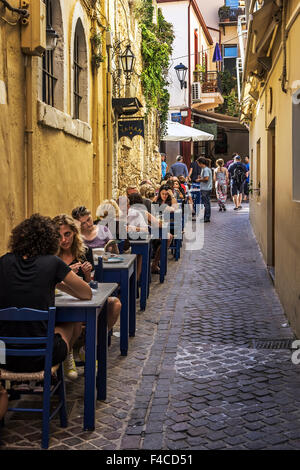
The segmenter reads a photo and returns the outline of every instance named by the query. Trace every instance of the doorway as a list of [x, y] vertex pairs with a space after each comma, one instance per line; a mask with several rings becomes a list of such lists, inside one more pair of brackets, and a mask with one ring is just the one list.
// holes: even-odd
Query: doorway
[[275, 118], [271, 123], [268, 129], [268, 204], [267, 202], [268, 237], [267, 239], [268, 243], [267, 262], [270, 275], [274, 283], [275, 279], [276, 253], [276, 239], [275, 235], [276, 219], [276, 123]]

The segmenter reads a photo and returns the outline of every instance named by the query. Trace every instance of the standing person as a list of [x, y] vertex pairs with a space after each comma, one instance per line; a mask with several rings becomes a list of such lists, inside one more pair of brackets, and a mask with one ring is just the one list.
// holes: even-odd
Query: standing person
[[167, 172], [168, 166], [166, 162], [166, 155], [165, 153], [161, 153], [161, 171], [162, 179], [164, 179]]
[[207, 162], [206, 158], [201, 157], [199, 160], [199, 164], [202, 170], [200, 176], [198, 180], [201, 184], [201, 192], [200, 190], [202, 202], [204, 205], [205, 210], [204, 213], [204, 223], [210, 222], [211, 210], [210, 198], [212, 187], [212, 173], [211, 169], [207, 167]]
[[244, 200], [246, 203], [249, 199], [249, 191], [250, 173], [250, 167], [249, 158], [247, 155], [245, 158], [245, 165], [247, 170], [246, 179], [244, 185]]
[[233, 153], [232, 156], [232, 158], [228, 161], [226, 162], [224, 166], [228, 169], [229, 169], [229, 167], [233, 162], [234, 164], [234, 160], [235, 156], [239, 155], [237, 153]]
[[201, 172], [201, 168], [199, 164], [199, 159], [198, 159], [191, 163], [191, 164], [189, 173], [188, 178], [191, 183], [191, 195], [193, 202], [194, 211], [196, 215], [198, 215], [200, 207], [201, 202], [200, 185], [199, 179]]
[[242, 208], [241, 204], [242, 200], [243, 193], [244, 183], [246, 179], [247, 170], [245, 165], [241, 161], [241, 157], [237, 154], [234, 159], [234, 163], [229, 166], [228, 170], [231, 180], [231, 192], [233, 200], [235, 205], [234, 210], [237, 210]]
[[213, 177], [215, 185], [217, 199], [219, 206], [219, 211], [226, 211], [226, 207], [225, 205], [227, 197], [227, 187], [229, 180], [229, 176], [227, 168], [224, 167], [224, 160], [219, 158], [216, 162], [217, 167], [214, 171], [214, 177]]
[[188, 171], [187, 167], [185, 163], [183, 163], [183, 157], [180, 155], [179, 154], [176, 158], [176, 163], [173, 164], [170, 169], [172, 176], [178, 176], [176, 177], [183, 176], [186, 178], [188, 177]]

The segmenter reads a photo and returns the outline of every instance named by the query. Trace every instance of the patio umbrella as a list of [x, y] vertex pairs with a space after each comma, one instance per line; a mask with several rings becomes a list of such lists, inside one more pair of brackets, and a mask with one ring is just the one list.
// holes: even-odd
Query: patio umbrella
[[212, 61], [214, 62], [218, 62], [222, 61], [222, 58], [219, 45], [218, 42], [217, 42], [215, 46], [213, 57]]
[[214, 140], [214, 135], [205, 132], [176, 122], [171, 121], [167, 121], [167, 130], [165, 135], [160, 139], [163, 141], [203, 141]]

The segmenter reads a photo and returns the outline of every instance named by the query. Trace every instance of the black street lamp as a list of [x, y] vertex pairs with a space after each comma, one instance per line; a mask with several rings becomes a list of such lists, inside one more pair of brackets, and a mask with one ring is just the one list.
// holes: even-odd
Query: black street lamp
[[126, 77], [126, 80], [129, 80], [131, 75], [132, 74], [135, 60], [135, 57], [131, 49], [130, 44], [128, 44], [124, 52], [120, 57], [124, 73]]
[[180, 83], [181, 89], [186, 88], [187, 88], [187, 82], [185, 81], [186, 75], [188, 68], [184, 65], [181, 62], [180, 64], [174, 67], [178, 79]]

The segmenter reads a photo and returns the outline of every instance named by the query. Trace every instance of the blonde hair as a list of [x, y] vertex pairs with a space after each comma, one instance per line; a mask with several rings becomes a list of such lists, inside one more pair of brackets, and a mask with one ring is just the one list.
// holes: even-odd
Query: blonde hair
[[96, 217], [100, 219], [100, 220], [104, 219], [108, 216], [114, 217], [115, 218], [119, 218], [120, 214], [120, 210], [118, 204], [112, 199], [106, 199], [97, 207], [96, 212]]
[[[81, 238], [77, 225], [72, 217], [66, 214], [61, 214], [53, 218], [53, 222], [54, 222], [58, 229], [63, 225], [69, 226], [71, 230], [74, 234], [73, 241], [71, 248], [72, 255], [79, 260], [85, 258], [86, 249]], [[62, 251], [64, 251], [59, 246], [58, 256], [61, 257]]]
[[224, 160], [222, 159], [218, 159], [217, 161], [216, 159], [216, 163], [219, 167], [223, 167], [224, 165]]
[[149, 187], [146, 192], [145, 195], [146, 198], [150, 199], [154, 198], [156, 194], [155, 195], [155, 190], [154, 188], [149, 186]]
[[145, 194], [146, 196], [146, 192], [152, 187], [148, 184], [144, 184], [140, 186], [140, 191], [139, 191], [142, 197], [146, 197]]

